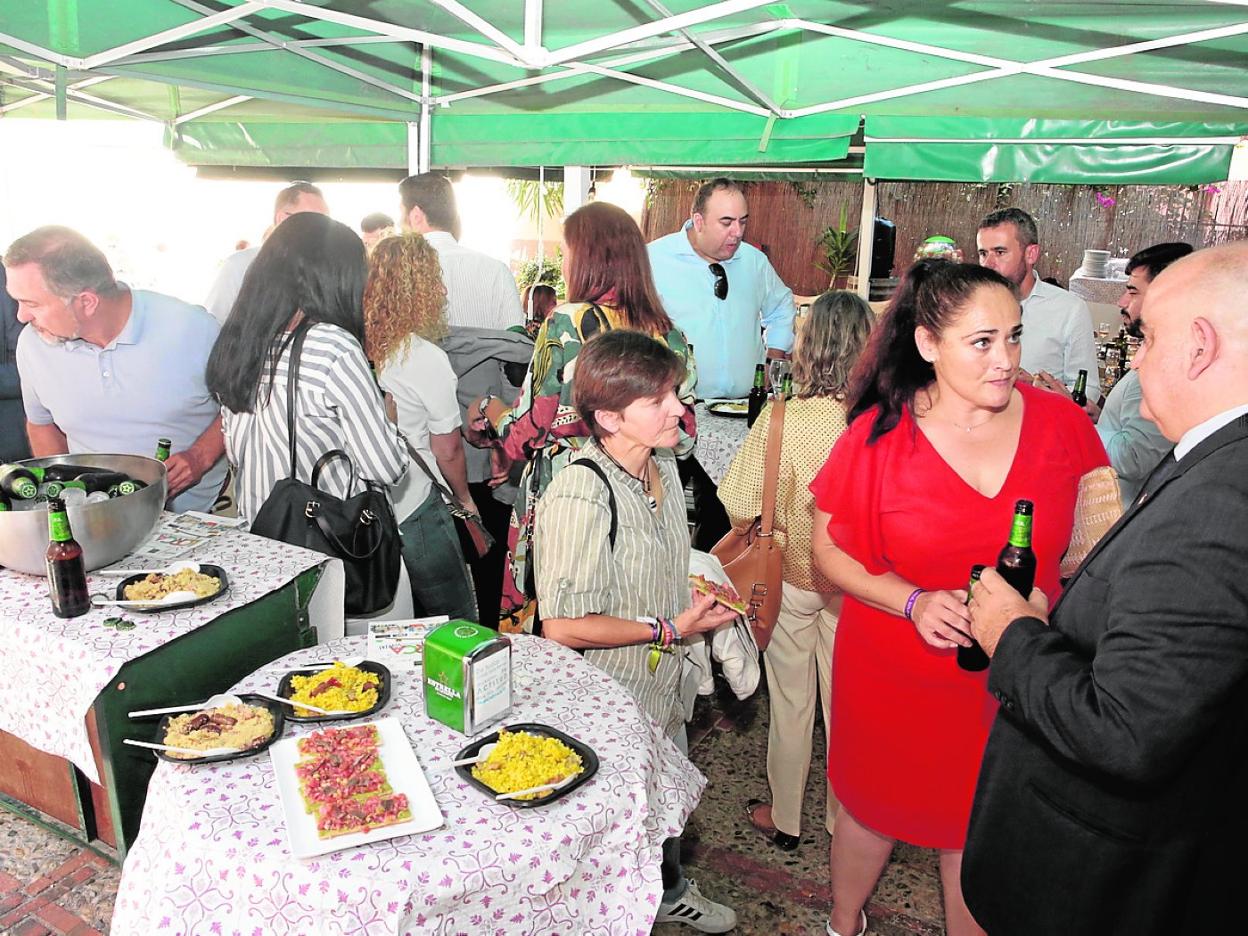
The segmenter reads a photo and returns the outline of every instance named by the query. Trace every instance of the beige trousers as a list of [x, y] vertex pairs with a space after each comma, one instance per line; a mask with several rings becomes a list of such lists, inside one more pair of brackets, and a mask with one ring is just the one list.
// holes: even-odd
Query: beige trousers
[[[825, 732], [829, 717], [832, 652], [842, 596], [805, 590], [785, 582], [776, 626], [765, 654], [770, 704], [770, 722], [767, 761], [768, 778], [772, 799], [772, 818], [777, 830], [793, 835], [800, 835], [802, 806], [810, 768], [816, 700], [821, 703]], [[839, 804], [831, 790], [827, 787], [826, 828], [832, 834]], [[820, 774], [827, 775], [821, 764]]]

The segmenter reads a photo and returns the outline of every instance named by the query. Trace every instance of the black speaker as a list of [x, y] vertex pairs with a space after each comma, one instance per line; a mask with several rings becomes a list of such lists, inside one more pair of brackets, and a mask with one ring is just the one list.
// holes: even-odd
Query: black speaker
[[891, 278], [895, 257], [896, 229], [894, 222], [883, 218], [875, 217], [870, 279]]

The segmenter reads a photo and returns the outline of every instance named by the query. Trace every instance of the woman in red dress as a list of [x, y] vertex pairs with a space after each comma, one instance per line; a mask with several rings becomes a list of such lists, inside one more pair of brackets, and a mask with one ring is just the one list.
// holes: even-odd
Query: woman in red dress
[[950, 936], [981, 933], [963, 902], [959, 881], [962, 851], [978, 769], [997, 703], [986, 690], [987, 672], [965, 672], [956, 665], [956, 646], [970, 644], [965, 586], [973, 563], [992, 564], [1007, 539], [1017, 498], [1034, 501], [1033, 546], [1037, 559], [1036, 585], [1053, 601], [1059, 592], [1059, 562], [1070, 541], [1080, 478], [1108, 461], [1090, 420], [1069, 398], [1016, 384], [1022, 337], [1020, 306], [1010, 282], [985, 267], [925, 260], [913, 267], [881, 321], [856, 374], [850, 424], [811, 487], [816, 503], [814, 553], [821, 570], [846, 593], [835, 645], [828, 774], [842, 807], [831, 849], [833, 911], [827, 929], [830, 936], [852, 936], [866, 930], [864, 907], [898, 839], [939, 850], [947, 929]]

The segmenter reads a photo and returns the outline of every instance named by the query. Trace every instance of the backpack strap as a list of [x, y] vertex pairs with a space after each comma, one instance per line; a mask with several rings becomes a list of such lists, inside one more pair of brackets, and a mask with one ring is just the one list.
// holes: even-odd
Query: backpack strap
[[569, 463], [568, 467], [575, 465], [583, 465], [599, 476], [606, 488], [607, 492], [610, 516], [610, 522], [608, 538], [611, 549], [614, 550], [617, 535], [618, 521], [617, 507], [613, 489], [602, 467], [591, 459], [579, 459]]

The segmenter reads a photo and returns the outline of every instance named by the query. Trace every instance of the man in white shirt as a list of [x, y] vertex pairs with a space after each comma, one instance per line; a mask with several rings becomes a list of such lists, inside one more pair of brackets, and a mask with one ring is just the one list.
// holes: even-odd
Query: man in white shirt
[[[256, 246], [238, 251], [224, 260], [204, 303], [205, 307], [220, 324], [225, 323], [237, 298], [246, 273], [261, 248]], [[328, 215], [329, 211], [321, 190], [312, 183], [302, 181], [293, 183], [280, 191], [275, 201], [272, 229], [294, 214], [310, 211]]]
[[[516, 282], [507, 266], [499, 260], [460, 245], [457, 240], [460, 224], [453, 188], [448, 178], [436, 173], [425, 173], [406, 177], [399, 185], [404, 230], [420, 233], [438, 253], [447, 299], [447, 320], [451, 330], [443, 349], [466, 342], [486, 353], [487, 342], [514, 345], [521, 337], [506, 331], [510, 326], [523, 325], [524, 317]], [[511, 506], [495, 496], [496, 486], [490, 452], [463, 442], [469, 491], [486, 528], [495, 539], [495, 545], [483, 558], [466, 557], [472, 570], [481, 624], [497, 628]], [[472, 384], [474, 390], [503, 397], [515, 392], [503, 373], [503, 360], [476, 360], [472, 378], [465, 379], [465, 372], [455, 372], [465, 388], [473, 380], [486, 380], [485, 385]], [[466, 410], [460, 410], [464, 425], [470, 422]], [[451, 354], [452, 364], [460, 361], [459, 355]], [[532, 356], [527, 347], [524, 356]]]
[[993, 269], [1016, 285], [1022, 308], [1023, 333], [1020, 377], [1051, 389], [1073, 389], [1080, 369], [1087, 372], [1086, 396], [1093, 406], [1100, 397], [1099, 377], [1091, 312], [1084, 300], [1059, 287], [1041, 281], [1034, 271], [1041, 253], [1035, 221], [1027, 212], [1017, 208], [1006, 208], [989, 213], [980, 223], [976, 238], [980, 265]]
[[438, 253], [447, 294], [447, 316], [450, 327], [474, 327], [504, 330], [514, 325], [522, 325], [524, 319], [518, 290], [514, 278], [506, 265], [497, 259], [460, 245], [456, 238], [460, 226], [453, 188], [446, 177], [432, 172], [407, 177], [400, 184], [404, 229], [422, 234]]

